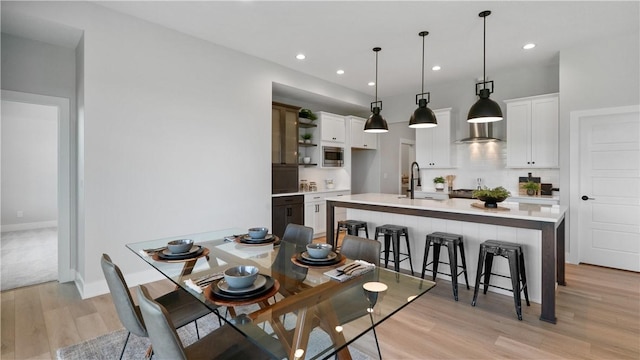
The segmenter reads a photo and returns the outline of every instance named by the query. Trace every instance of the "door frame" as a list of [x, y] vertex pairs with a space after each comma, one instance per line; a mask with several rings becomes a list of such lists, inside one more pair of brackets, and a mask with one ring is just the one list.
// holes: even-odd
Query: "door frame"
[[70, 101], [66, 98], [5, 90], [1, 91], [2, 100], [24, 103], [58, 107], [58, 129], [57, 133], [58, 149], [58, 159], [57, 180], [58, 184], [57, 195], [58, 219], [58, 282], [67, 282], [75, 280], [75, 273], [71, 265], [71, 249], [74, 219], [73, 215], [75, 194], [74, 183], [71, 176], [77, 172], [72, 171], [72, 151], [71, 141], [76, 138], [71, 134], [70, 111]]
[[570, 154], [573, 155], [570, 161], [569, 172], [569, 241], [569, 253], [565, 255], [567, 262], [577, 264], [580, 260], [580, 232], [579, 225], [580, 214], [579, 210], [581, 205], [580, 172], [580, 122], [585, 118], [596, 116], [635, 113], [640, 113], [640, 105], [614, 107], [588, 110], [574, 111], [570, 112], [570, 127], [569, 131], [570, 135]]
[[[415, 151], [416, 153], [416, 142], [417, 141], [404, 138], [400, 138], [399, 144], [398, 165], [398, 173], [401, 177], [402, 171], [402, 146], [404, 145], [408, 145], [412, 147], [413, 148], [414, 156], [414, 161], [416, 157]], [[402, 181], [398, 179], [398, 193], [402, 195]]]

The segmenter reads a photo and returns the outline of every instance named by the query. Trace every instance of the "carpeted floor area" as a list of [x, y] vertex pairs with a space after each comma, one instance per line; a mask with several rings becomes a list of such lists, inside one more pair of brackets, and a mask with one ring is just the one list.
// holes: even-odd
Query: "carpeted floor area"
[[[57, 360], [97, 360], [118, 359], [128, 333], [124, 328], [81, 343], [58, 349], [56, 353]], [[141, 338], [131, 334], [122, 359], [143, 359], [146, 351], [151, 344], [148, 338]], [[210, 314], [198, 320], [198, 329], [201, 337], [216, 329], [219, 325], [216, 315]], [[318, 329], [314, 329], [313, 332], [321, 332], [316, 338], [318, 342], [309, 344], [308, 354], [320, 353], [330, 345], [330, 340], [328, 335]], [[177, 330], [184, 346], [188, 346], [197, 340], [195, 326], [191, 323]], [[353, 346], [348, 346], [354, 360], [369, 360], [370, 358]], [[295, 315], [289, 315], [285, 321], [285, 327], [289, 329], [295, 326]], [[269, 333], [273, 331], [267, 325], [264, 330]], [[249, 307], [242, 307], [250, 311]], [[316, 358], [320, 358], [324, 355], [320, 355]]]
[[56, 280], [58, 273], [58, 244], [57, 227], [8, 232], [1, 233], [0, 246], [0, 290], [3, 291], [15, 288]]

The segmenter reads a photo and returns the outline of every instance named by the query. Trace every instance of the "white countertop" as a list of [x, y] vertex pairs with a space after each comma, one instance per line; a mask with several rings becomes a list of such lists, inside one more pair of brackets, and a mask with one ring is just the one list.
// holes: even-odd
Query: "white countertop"
[[367, 193], [368, 194], [347, 195], [336, 197], [328, 197], [327, 200], [354, 203], [386, 206], [402, 208], [426, 210], [465, 214], [479, 215], [493, 217], [530, 220], [556, 223], [562, 220], [567, 209], [567, 206], [504, 202], [498, 204], [501, 207], [510, 209], [508, 210], [483, 209], [472, 207], [471, 203], [478, 203], [482, 204], [482, 202], [476, 199], [459, 199], [459, 198], [440, 200], [422, 199], [412, 199], [395, 194]]

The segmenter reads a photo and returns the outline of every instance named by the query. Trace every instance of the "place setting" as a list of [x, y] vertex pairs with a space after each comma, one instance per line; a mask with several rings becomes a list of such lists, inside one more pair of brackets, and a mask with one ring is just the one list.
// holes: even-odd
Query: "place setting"
[[254, 227], [248, 229], [248, 234], [239, 235], [235, 237], [235, 242], [245, 245], [249, 245], [249, 246], [273, 244], [276, 245], [279, 243], [279, 237], [273, 234], [268, 234], [268, 227]]
[[332, 245], [323, 243], [313, 243], [306, 246], [307, 250], [296, 254], [292, 256], [291, 261], [295, 264], [302, 267], [325, 267], [339, 265], [345, 262], [346, 258], [342, 255], [333, 251]]
[[223, 304], [231, 303], [234, 305], [239, 305], [243, 302], [253, 303], [270, 297], [278, 291], [279, 283], [275, 279], [270, 276], [259, 273], [259, 269], [255, 266], [247, 265], [241, 265], [228, 268], [223, 272], [222, 277], [213, 281], [208, 285], [204, 287], [204, 293], [206, 298], [218, 304]]
[[166, 246], [155, 249], [148, 249], [144, 250], [147, 254], [151, 254], [152, 258], [157, 261], [179, 261], [191, 259], [206, 255], [208, 254], [208, 249], [200, 245], [196, 245], [192, 239], [176, 239], [168, 242]]

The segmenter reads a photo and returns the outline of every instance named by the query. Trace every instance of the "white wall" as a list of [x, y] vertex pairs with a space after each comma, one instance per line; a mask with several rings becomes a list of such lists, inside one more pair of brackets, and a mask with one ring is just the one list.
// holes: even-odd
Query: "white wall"
[[[6, 225], [31, 224], [35, 227], [48, 226], [57, 221], [57, 152], [58, 108], [51, 106], [35, 105], [3, 100], [1, 122], [2, 132], [1, 136], [2, 214], [1, 223], [4, 231], [11, 228], [17, 228]], [[22, 217], [17, 216], [18, 211], [22, 213]]]
[[[570, 135], [569, 131], [570, 113], [574, 111], [633, 105], [640, 105], [640, 34], [636, 32], [606, 39], [600, 39], [560, 52], [560, 147], [561, 189], [575, 188], [579, 184], [578, 179], [571, 178], [570, 169], [572, 162], [579, 160], [579, 154], [573, 150], [578, 148], [569, 142]], [[571, 207], [567, 221], [567, 230], [570, 236], [570, 241], [567, 247], [568, 252], [567, 261], [578, 262], [577, 245], [577, 213], [571, 211]], [[568, 206], [570, 199], [563, 197], [560, 204]]]
[[233, 227], [243, 228], [271, 222], [271, 204], [270, 163], [271, 89], [274, 82], [355, 103], [368, 104], [369, 97], [243, 54], [111, 11], [90, 3], [58, 2], [16, 2], [3, 4], [3, 11], [13, 11], [84, 30], [83, 57], [83, 90], [80, 114], [84, 169], [78, 178], [84, 201], [84, 230], [78, 256], [86, 261], [79, 271], [81, 291], [85, 297], [106, 291], [98, 259], [103, 252], [111, 254], [126, 274], [144, 272], [150, 268], [124, 247], [126, 243], [181, 234]]

